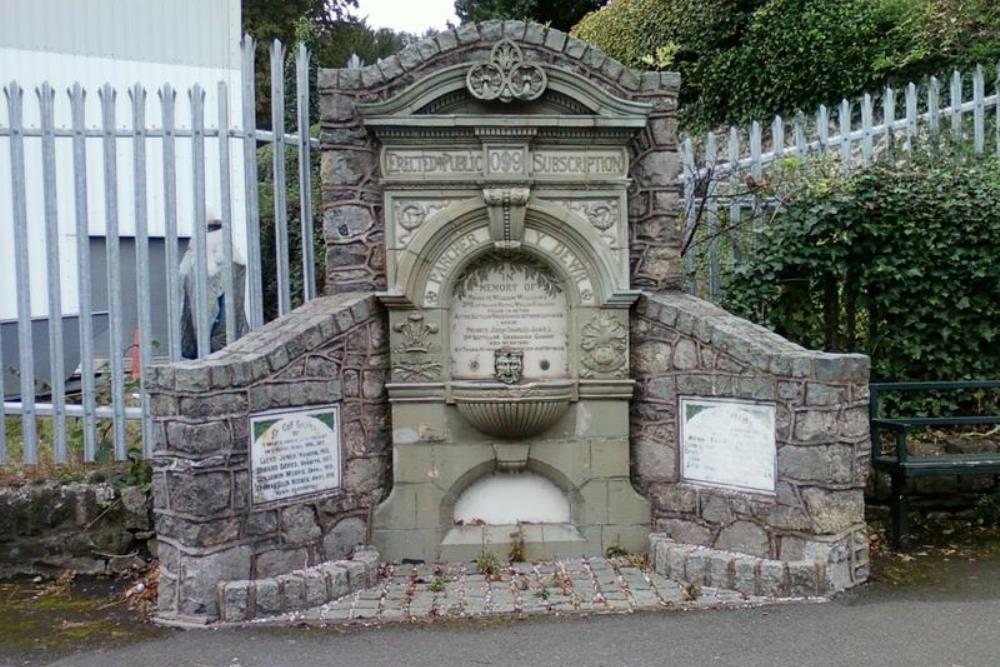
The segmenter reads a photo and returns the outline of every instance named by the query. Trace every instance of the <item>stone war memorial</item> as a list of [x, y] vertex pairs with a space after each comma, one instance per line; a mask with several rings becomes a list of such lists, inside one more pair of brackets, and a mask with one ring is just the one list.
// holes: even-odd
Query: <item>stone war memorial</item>
[[678, 76], [668, 72], [634, 72], [577, 39], [541, 25], [499, 21], [464, 25], [407, 47], [397, 55], [365, 68], [319, 71], [327, 293], [204, 359], [152, 367], [149, 380], [156, 433], [154, 496], [161, 565], [159, 619], [177, 625], [242, 620], [321, 605], [378, 583], [380, 564], [470, 562], [489, 552], [504, 562], [515, 549], [527, 560], [598, 558], [610, 553], [649, 553], [652, 571], [669, 579], [771, 597], [824, 595], [863, 583], [869, 571], [863, 493], [869, 460], [867, 357], [812, 352], [682, 291], [683, 210], [679, 195], [676, 126]]

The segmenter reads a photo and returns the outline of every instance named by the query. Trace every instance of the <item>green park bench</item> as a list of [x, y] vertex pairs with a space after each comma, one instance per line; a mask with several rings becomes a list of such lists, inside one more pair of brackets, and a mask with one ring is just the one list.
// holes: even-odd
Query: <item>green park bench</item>
[[[909, 416], [886, 418], [879, 416], [879, 396], [889, 392], [980, 389], [1000, 389], [1000, 380], [987, 381], [874, 383], [870, 385], [870, 425], [873, 467], [891, 476], [891, 535], [893, 547], [899, 547], [906, 543], [908, 531], [907, 479], [911, 478], [956, 475], [987, 475], [1000, 474], [1000, 452], [970, 453], [952, 453], [929, 455], [913, 455], [907, 449], [907, 436], [914, 427], [945, 426], [994, 425], [1000, 424], [1000, 415], [931, 417]], [[884, 432], [891, 432], [894, 436], [895, 452], [883, 454], [880, 435]]]

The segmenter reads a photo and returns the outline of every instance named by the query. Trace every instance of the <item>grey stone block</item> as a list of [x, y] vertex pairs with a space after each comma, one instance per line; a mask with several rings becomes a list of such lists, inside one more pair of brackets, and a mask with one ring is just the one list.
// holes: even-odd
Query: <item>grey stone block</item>
[[457, 41], [461, 44], [471, 44], [480, 40], [480, 35], [476, 23], [470, 23], [472, 22], [463, 24], [456, 29], [456, 35]]
[[286, 544], [299, 544], [315, 542], [321, 537], [322, 532], [317, 520], [316, 513], [312, 505], [294, 505], [281, 510], [280, 515], [281, 533]]
[[230, 503], [230, 474], [226, 472], [210, 472], [201, 474], [177, 474], [168, 476], [169, 502], [172, 510], [197, 516], [208, 516], [227, 509]]
[[729, 553], [714, 551], [707, 556], [707, 563], [705, 579], [706, 585], [722, 588], [733, 588], [733, 567], [734, 555]]
[[328, 534], [323, 539], [324, 552], [329, 560], [343, 559], [350, 555], [359, 544], [363, 544], [366, 540], [367, 532], [367, 525], [363, 518], [357, 517], [349, 517], [338, 522]]
[[371, 88], [383, 82], [383, 75], [381, 69], [376, 65], [370, 65], [360, 69], [362, 87], [367, 88]]
[[818, 584], [820, 579], [817, 572], [818, 567], [817, 563], [810, 561], [795, 561], [788, 563], [789, 589], [789, 594], [793, 596], [807, 597], [817, 595], [819, 590]]
[[252, 582], [246, 581], [232, 581], [230, 582], [220, 582], [218, 588], [220, 597], [219, 606], [221, 619], [229, 622], [245, 620], [248, 616], [249, 608], [249, 588]]
[[704, 584], [707, 570], [707, 562], [709, 551], [705, 549], [699, 549], [695, 548], [688, 552], [684, 568], [684, 580], [690, 583], [700, 585]]
[[479, 25], [479, 29], [481, 36], [484, 41], [491, 42], [499, 40], [501, 38], [503, 25], [501, 20], [493, 20], [482, 21]]
[[770, 555], [770, 542], [766, 531], [760, 526], [749, 521], [736, 521], [722, 529], [715, 543], [714, 548], [752, 555], [758, 557], [766, 557]]
[[181, 571], [178, 612], [184, 615], [217, 618], [219, 613], [215, 586], [220, 582], [250, 579], [251, 565], [251, 548], [247, 546], [239, 546], [204, 556], [182, 555], [180, 566]]
[[701, 546], [709, 546], [712, 538], [712, 532], [706, 527], [694, 522], [678, 519], [666, 519], [658, 522], [657, 530], [662, 530], [672, 539], [679, 543]]
[[378, 67], [381, 69], [384, 80], [389, 81], [399, 76], [404, 72], [399, 59], [396, 55], [392, 55], [385, 58], [378, 63]]
[[333, 563], [324, 563], [319, 566], [320, 571], [323, 572], [327, 580], [330, 593], [330, 600], [341, 598], [351, 593], [348, 570], [345, 568]]
[[255, 590], [255, 607], [257, 615], [271, 615], [281, 613], [281, 605], [279, 593], [279, 584], [275, 579], [269, 578], [259, 580], [254, 582]]
[[304, 598], [306, 608], [312, 608], [323, 604], [329, 601], [329, 592], [326, 578], [323, 573], [315, 569], [307, 569], [301, 573], [304, 583]]
[[812, 406], [826, 406], [839, 404], [845, 402], [847, 397], [846, 387], [842, 387], [810, 382], [806, 384], [806, 404]]
[[347, 571], [349, 586], [351, 591], [357, 591], [367, 587], [368, 576], [367, 569], [364, 563], [352, 560], [341, 560], [336, 562], [336, 565]]
[[807, 488], [802, 491], [803, 500], [816, 532], [830, 534], [839, 533], [864, 522], [864, 502], [863, 491], [859, 489], [845, 490], [829, 490], [821, 488]]
[[272, 549], [259, 554], [256, 558], [256, 571], [258, 577], [273, 577], [302, 569], [308, 565], [308, 551], [303, 547], [286, 549]]
[[524, 37], [524, 42], [531, 44], [542, 44], [545, 39], [545, 27], [537, 23], [532, 22], [527, 24]]
[[435, 36], [439, 49], [442, 52], [456, 48], [458, 45], [458, 40], [455, 31], [448, 29], [450, 30], [445, 30], [439, 33]]
[[671, 579], [678, 581], [687, 581], [686, 566], [687, 555], [693, 548], [680, 545], [669, 545], [666, 557], [668, 565], [667, 570]]
[[824, 446], [819, 445], [805, 446], [786, 445], [778, 451], [778, 473], [781, 478], [801, 481], [834, 484], [849, 484], [853, 478], [854, 450], [850, 445], [838, 445]]
[[757, 569], [760, 561], [758, 559], [745, 557], [738, 557], [733, 562], [733, 577], [732, 588], [746, 596], [751, 596], [756, 594], [757, 580]]
[[561, 51], [566, 43], [567, 37], [566, 33], [553, 28], [549, 28], [545, 40], [545, 44], [546, 48], [557, 52]]
[[787, 595], [786, 574], [787, 567], [785, 562], [776, 560], [760, 560], [758, 583], [758, 592], [760, 595], [778, 597]]
[[516, 20], [508, 20], [503, 22], [503, 28], [504, 36], [515, 41], [523, 40], [526, 28], [526, 24], [524, 21]]
[[281, 590], [281, 606], [283, 611], [290, 611], [302, 609], [303, 607], [305, 592], [305, 587], [303, 578], [296, 574], [285, 574], [277, 577], [276, 580]]

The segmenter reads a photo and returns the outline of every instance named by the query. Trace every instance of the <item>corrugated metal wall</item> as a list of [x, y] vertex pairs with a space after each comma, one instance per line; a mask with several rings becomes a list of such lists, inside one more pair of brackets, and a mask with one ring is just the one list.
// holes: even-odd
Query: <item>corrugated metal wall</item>
[[0, 45], [9, 48], [158, 63], [232, 69], [239, 69], [240, 0], [3, 0], [0, 6]]

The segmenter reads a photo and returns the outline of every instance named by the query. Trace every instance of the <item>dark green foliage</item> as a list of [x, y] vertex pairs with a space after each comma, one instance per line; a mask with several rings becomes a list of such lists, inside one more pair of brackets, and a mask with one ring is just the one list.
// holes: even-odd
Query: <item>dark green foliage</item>
[[893, 39], [902, 46], [893, 60], [882, 63], [882, 69], [897, 81], [912, 80], [927, 76], [940, 74], [951, 68], [967, 69], [979, 64], [988, 66], [1000, 60], [1000, 4], [995, 0], [897, 0], [900, 6], [899, 19]]
[[[277, 261], [274, 226], [273, 151], [271, 144], [258, 149], [258, 175], [260, 222], [260, 236], [265, 322], [277, 317]], [[302, 304], [302, 262], [300, 195], [297, 149], [288, 147], [285, 156], [285, 164], [288, 217], [287, 223], [290, 263], [290, 282], [293, 307]], [[325, 276], [325, 242], [323, 234], [319, 180], [319, 150], [311, 152], [312, 162], [312, 202], [314, 233], [313, 239], [314, 265], [318, 294], [324, 294]], [[313, 135], [318, 134], [318, 126], [313, 126]]]
[[594, 42], [609, 54], [630, 66], [679, 71], [682, 75], [681, 121], [690, 131], [765, 119], [776, 113], [811, 112], [821, 103], [832, 104], [882, 86], [977, 63], [993, 64], [1000, 54], [1000, 3], [990, 0], [726, 0], [616, 0], [581, 20], [573, 29], [573, 35]]
[[[349, 10], [357, 5], [356, 0], [299, 0], [289, 3], [259, 1], [244, 5], [243, 31], [252, 35], [257, 42], [255, 63], [257, 122], [259, 127], [271, 128], [270, 92], [271, 88], [269, 49], [274, 39], [280, 39], [286, 48], [285, 87], [286, 111], [286, 127], [294, 126], [295, 115], [295, 46], [301, 42], [311, 49], [310, 76], [311, 87], [315, 92], [316, 70], [320, 67], [344, 67], [352, 54], [357, 54], [362, 61], [369, 64], [400, 51], [413, 36], [388, 29], [373, 30], [366, 22], [349, 15]], [[314, 120], [317, 100], [314, 93], [312, 100]]]
[[242, 16], [243, 30], [253, 35], [257, 40], [268, 42], [279, 38], [285, 43], [290, 43], [295, 36], [297, 22], [301, 17], [319, 26], [331, 26], [347, 18], [350, 10], [357, 7], [357, 0], [244, 0], [242, 4]]
[[896, 161], [888, 160], [845, 177], [831, 164], [795, 168], [795, 176], [782, 194], [785, 203], [750, 261], [734, 272], [724, 305], [811, 348], [860, 351], [872, 355], [872, 380], [990, 379], [1000, 377], [1000, 164], [997, 159], [926, 153]]
[[462, 22], [475, 22], [493, 19], [518, 19], [529, 20], [548, 25], [561, 30], [567, 31], [588, 13], [605, 4], [603, 0], [455, 0], [455, 12]]

